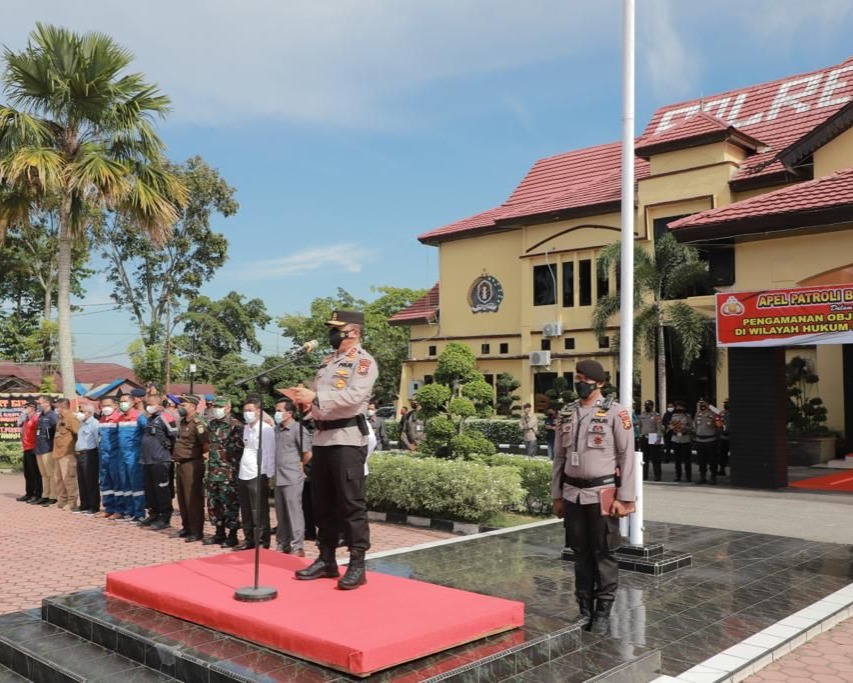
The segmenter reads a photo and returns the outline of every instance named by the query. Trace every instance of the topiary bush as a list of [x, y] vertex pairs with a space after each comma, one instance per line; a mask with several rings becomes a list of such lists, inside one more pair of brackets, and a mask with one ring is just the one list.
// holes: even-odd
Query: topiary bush
[[467, 431], [451, 438], [450, 447], [454, 458], [466, 460], [481, 460], [496, 453], [496, 446], [487, 438], [482, 433], [475, 431]]
[[20, 442], [0, 442], [0, 465], [17, 470], [23, 470], [23, 451]]
[[523, 503], [525, 494], [519, 469], [511, 466], [494, 466], [473, 462], [444, 460], [433, 458], [415, 458], [387, 453], [375, 453], [369, 460], [370, 473], [367, 479], [367, 504], [372, 511], [397, 512], [421, 516], [468, 522], [480, 522], [503, 510], [518, 509]]

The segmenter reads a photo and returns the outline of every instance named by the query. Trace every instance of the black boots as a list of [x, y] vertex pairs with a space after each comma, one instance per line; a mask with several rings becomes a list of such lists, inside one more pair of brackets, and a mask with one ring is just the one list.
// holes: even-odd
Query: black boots
[[230, 529], [227, 537], [222, 540], [221, 547], [224, 548], [232, 548], [237, 546], [238, 544], [237, 529]]
[[577, 599], [579, 610], [579, 615], [576, 623], [584, 628], [588, 627], [592, 619], [593, 613], [593, 602], [592, 598], [579, 596]]
[[335, 549], [322, 546], [320, 548], [320, 555], [312, 564], [305, 568], [295, 572], [296, 578], [302, 580], [312, 580], [320, 578], [339, 578], [339, 573], [335, 556]]
[[148, 527], [150, 526], [159, 519], [159, 515], [154, 514], [150, 513], [146, 517], [137, 523], [139, 527]]
[[225, 526], [216, 526], [216, 530], [214, 535], [203, 540], [203, 545], [220, 545], [226, 540], [225, 533]]
[[592, 633], [596, 635], [603, 636], [609, 634], [609, 628], [610, 614], [613, 603], [612, 601], [597, 600], [595, 610], [592, 616], [592, 620], [588, 629]]
[[344, 575], [338, 582], [338, 588], [342, 590], [352, 590], [366, 583], [366, 573], [364, 563], [365, 554], [363, 550], [351, 550], [349, 563], [346, 571]]

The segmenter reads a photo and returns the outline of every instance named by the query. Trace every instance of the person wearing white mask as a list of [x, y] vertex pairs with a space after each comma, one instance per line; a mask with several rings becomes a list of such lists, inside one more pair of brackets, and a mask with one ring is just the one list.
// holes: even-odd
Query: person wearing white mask
[[94, 416], [95, 406], [90, 403], [83, 403], [76, 415], [80, 424], [76, 444], [78, 493], [79, 497], [79, 508], [77, 512], [88, 515], [93, 515], [100, 511], [99, 472], [99, 455], [98, 446], [99, 424]]
[[211, 402], [211, 418], [208, 423], [210, 438], [210, 448], [205, 481], [208, 520], [215, 527], [215, 533], [204, 540], [203, 545], [219, 545], [224, 548], [238, 545], [237, 531], [240, 527], [237, 470], [243, 448], [243, 425], [231, 415], [231, 401], [225, 396], [217, 396]]
[[312, 435], [300, 422], [294, 419], [294, 405], [290, 399], [282, 398], [277, 401], [274, 419], [277, 425], [275, 432], [276, 439], [275, 502], [277, 523], [276, 546], [277, 551], [304, 557], [305, 523], [302, 506], [302, 497], [305, 478], [304, 467], [311, 459]]
[[[262, 419], [263, 413], [261, 400], [254, 396], [248, 399], [243, 407], [244, 426], [243, 433], [244, 446], [238, 473], [238, 492], [244, 537], [244, 541], [232, 549], [236, 551], [253, 549], [257, 543], [269, 549], [271, 533], [268, 494], [269, 481], [275, 474], [275, 433], [273, 427]], [[259, 449], [262, 460], [259, 467], [258, 459]]]
[[116, 491], [120, 489], [121, 475], [121, 458], [118, 441], [118, 423], [122, 415], [116, 408], [114, 397], [103, 397], [100, 403], [101, 416], [99, 426], [99, 476], [101, 499], [104, 509], [94, 516], [112, 519], [117, 519], [123, 517], [123, 496], [117, 496]]

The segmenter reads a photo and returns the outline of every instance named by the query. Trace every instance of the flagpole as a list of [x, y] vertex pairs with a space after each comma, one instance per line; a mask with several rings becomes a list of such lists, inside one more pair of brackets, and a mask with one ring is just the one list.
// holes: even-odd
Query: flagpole
[[[634, 319], [634, 270], [635, 164], [634, 143], [635, 121], [634, 103], [635, 97], [635, 0], [623, 0], [623, 64], [622, 165], [621, 238], [620, 362], [619, 396], [624, 408], [631, 409], [633, 398]], [[642, 484], [642, 467], [636, 467], [635, 474], [637, 485], [637, 511], [631, 516], [629, 524], [629, 540], [632, 545], [643, 546]], [[638, 466], [641, 459], [635, 455]]]

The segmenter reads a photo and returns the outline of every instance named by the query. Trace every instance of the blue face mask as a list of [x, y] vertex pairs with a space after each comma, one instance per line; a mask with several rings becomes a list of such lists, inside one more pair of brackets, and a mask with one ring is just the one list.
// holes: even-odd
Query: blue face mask
[[276, 411], [274, 414], [273, 419], [276, 424], [280, 424], [284, 419], [284, 415], [281, 411]]
[[256, 420], [256, 413], [253, 411], [244, 411], [243, 415], [244, 417], [244, 421], [248, 424], [253, 424]]

